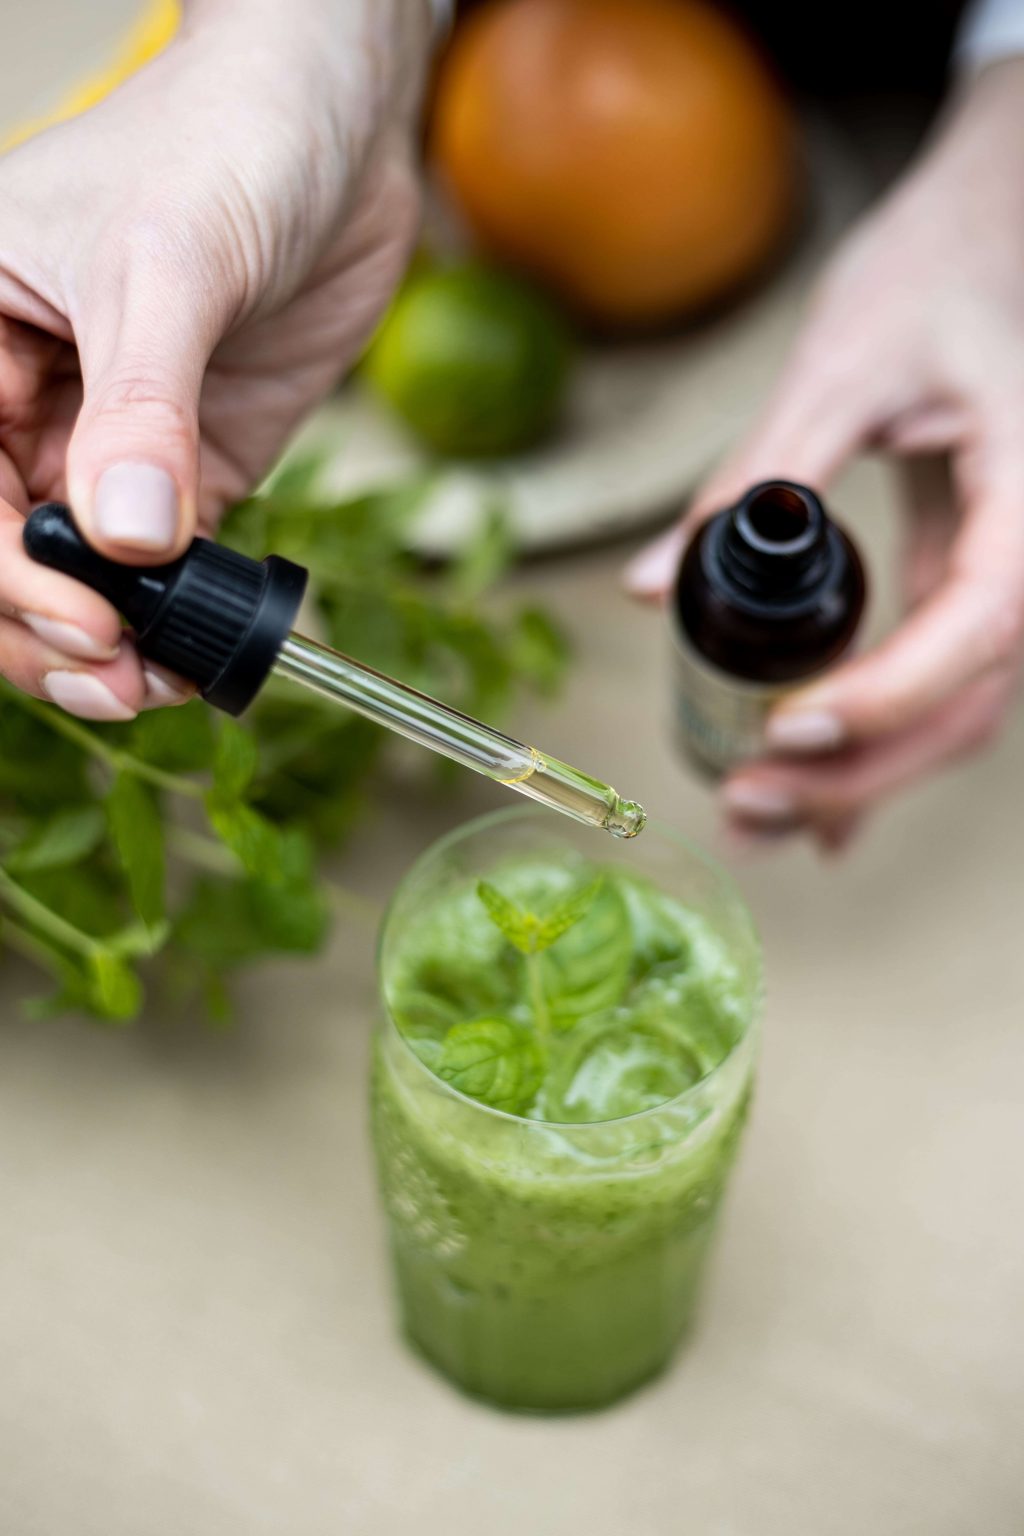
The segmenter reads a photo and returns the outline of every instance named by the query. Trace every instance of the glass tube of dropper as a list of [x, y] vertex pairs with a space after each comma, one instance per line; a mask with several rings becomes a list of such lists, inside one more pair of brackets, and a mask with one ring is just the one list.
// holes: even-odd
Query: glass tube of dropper
[[613, 788], [336, 651], [294, 633], [284, 643], [273, 668], [275, 673], [341, 702], [375, 722], [564, 814], [625, 839], [642, 831], [647, 815], [636, 802], [624, 801]]

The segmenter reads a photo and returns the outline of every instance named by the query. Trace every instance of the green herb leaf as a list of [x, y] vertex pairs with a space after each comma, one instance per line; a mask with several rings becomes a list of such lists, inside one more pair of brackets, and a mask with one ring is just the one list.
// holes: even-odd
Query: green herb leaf
[[523, 954], [529, 954], [535, 951], [539, 922], [533, 915], [520, 908], [506, 897], [491, 883], [481, 880], [477, 886], [477, 894], [491, 920], [511, 944]]
[[207, 812], [211, 827], [251, 874], [273, 881], [281, 878], [281, 842], [276, 827], [266, 818], [246, 803], [225, 802], [215, 792], [207, 798]]
[[580, 888], [556, 906], [541, 919], [537, 937], [536, 950], [544, 950], [550, 947], [589, 912], [603, 887], [604, 877], [600, 875]]
[[530, 1033], [501, 1018], [484, 1018], [457, 1024], [448, 1031], [433, 1069], [438, 1076], [466, 1095], [510, 1114], [522, 1114], [535, 1098], [543, 1076], [543, 1062], [537, 1042]]
[[635, 877], [620, 877], [617, 883], [626, 905], [633, 938], [633, 961], [631, 971], [634, 981], [640, 981], [661, 966], [670, 965], [676, 970], [689, 961], [691, 946], [688, 934], [689, 916], [683, 907], [644, 879]]
[[255, 739], [242, 727], [229, 717], [224, 721], [218, 734], [213, 765], [214, 793], [223, 802], [240, 799], [249, 788], [255, 775], [258, 762], [258, 749]]
[[129, 924], [115, 933], [106, 935], [102, 946], [114, 957], [122, 959], [135, 959], [149, 957], [159, 952], [171, 932], [171, 924], [165, 920], [151, 926], [142, 922]]
[[460, 552], [451, 570], [450, 581], [454, 593], [464, 601], [473, 601], [494, 584], [507, 568], [512, 556], [513, 548], [507, 512], [502, 503], [496, 502], [481, 509], [474, 531]]
[[35, 870], [60, 868], [75, 864], [92, 853], [104, 836], [106, 823], [102, 810], [97, 805], [87, 805], [56, 812], [34, 827], [31, 833], [6, 859], [6, 867], [14, 873]]
[[[144, 713], [132, 723], [91, 726], [0, 682], [0, 868], [12, 871], [9, 885], [0, 881], [1, 941], [57, 979], [58, 993], [46, 1006], [121, 1018], [142, 1003], [141, 971], [160, 950], [159, 981], [173, 993], [201, 998], [220, 1017], [225, 1011], [224, 979], [236, 966], [278, 951], [310, 952], [321, 942], [329, 916], [311, 856], [341, 842], [364, 811], [393, 738], [369, 723], [303, 691], [270, 686], [241, 724], [223, 723], [202, 702]], [[432, 486], [429, 474], [388, 490], [337, 502], [317, 492], [327, 481], [323, 459], [307, 455], [272, 478], [262, 493], [231, 510], [223, 526], [227, 542], [260, 559], [271, 549], [313, 567], [311, 602], [326, 641], [470, 713], [492, 718], [519, 687], [545, 690], [558, 673], [564, 647], [553, 626], [540, 615], [508, 616], [480, 598], [508, 558], [507, 530], [494, 508], [485, 509], [471, 547], [446, 571], [427, 570], [407, 552], [408, 524]], [[521, 962], [468, 888], [467, 900], [492, 938], [486, 970], [443, 949], [423, 954], [412, 990], [441, 987], [449, 1022], [505, 1016], [522, 1002]], [[195, 830], [190, 811], [196, 798], [206, 801], [213, 838]], [[437, 759], [423, 753], [420, 771], [434, 777]], [[432, 1019], [429, 1041], [439, 1049], [441, 1019]], [[94, 944], [105, 958], [86, 962]], [[524, 938], [535, 941], [536, 918]]]
[[126, 875], [136, 911], [146, 924], [156, 924], [165, 916], [164, 883], [165, 875], [163, 823], [152, 792], [130, 772], [121, 770], [107, 799], [107, 812], [119, 858]]
[[632, 937], [625, 904], [616, 884], [607, 878], [591, 899], [586, 911], [540, 958], [542, 984], [551, 1022], [556, 1030], [568, 1029], [585, 1017], [600, 1013], [620, 1002], [628, 983], [632, 951]]
[[451, 1024], [477, 1017], [504, 1016], [516, 1005], [521, 991], [521, 961], [498, 927], [494, 925], [471, 885], [452, 893], [448, 902], [441, 907], [425, 909], [410, 929], [401, 948], [401, 960], [388, 977], [389, 1004], [403, 1026], [408, 1021], [418, 1033], [430, 1032], [440, 1038]]
[[198, 699], [172, 709], [144, 710], [127, 729], [126, 740], [129, 751], [141, 761], [177, 773], [196, 772], [209, 769], [213, 762], [217, 738], [213, 729], [214, 714], [204, 702]]
[[312, 953], [319, 948], [326, 934], [329, 914], [325, 898], [318, 888], [267, 884], [256, 880], [236, 881], [206, 877], [197, 882], [177, 922], [174, 935], [176, 943], [187, 956], [200, 958], [213, 971], [227, 971], [269, 952]]
[[517, 615], [510, 638], [511, 658], [517, 672], [529, 681], [543, 696], [551, 696], [557, 692], [570, 657], [570, 647], [565, 634], [548, 614], [536, 607], [526, 607]]
[[141, 1005], [142, 989], [139, 979], [126, 963], [106, 949], [98, 949], [90, 957], [88, 963], [88, 996], [94, 1012], [112, 1022], [124, 1022], [133, 1018]]

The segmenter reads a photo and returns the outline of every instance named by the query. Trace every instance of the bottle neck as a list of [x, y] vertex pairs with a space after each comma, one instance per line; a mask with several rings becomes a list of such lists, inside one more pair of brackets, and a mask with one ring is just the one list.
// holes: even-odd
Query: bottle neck
[[829, 564], [828, 522], [820, 500], [806, 487], [784, 481], [769, 481], [753, 487], [725, 517], [719, 552], [722, 572], [726, 579], [758, 602], [789, 602], [814, 589], [824, 576]]

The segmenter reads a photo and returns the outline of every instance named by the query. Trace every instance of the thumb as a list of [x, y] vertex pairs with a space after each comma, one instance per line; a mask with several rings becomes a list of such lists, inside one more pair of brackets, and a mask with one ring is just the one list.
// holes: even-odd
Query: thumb
[[216, 336], [210, 318], [179, 289], [172, 302], [154, 283], [140, 296], [136, 290], [112, 317], [108, 303], [93, 306], [86, 332], [78, 337], [85, 398], [67, 451], [68, 497], [84, 534], [103, 554], [131, 563], [160, 563], [177, 557], [187, 546], [195, 530], [199, 474], [199, 401], [204, 373]]
[[703, 521], [738, 500], [750, 486], [767, 479], [790, 479], [822, 489], [870, 431], [871, 407], [855, 376], [837, 366], [835, 358], [813, 346], [807, 336], [788, 366], [767, 405], [741, 443], [725, 458], [695, 495], [683, 523], [644, 548], [626, 568], [624, 579], [628, 593], [642, 600], [661, 600], [666, 596], [675, 577], [681, 555], [690, 536]]

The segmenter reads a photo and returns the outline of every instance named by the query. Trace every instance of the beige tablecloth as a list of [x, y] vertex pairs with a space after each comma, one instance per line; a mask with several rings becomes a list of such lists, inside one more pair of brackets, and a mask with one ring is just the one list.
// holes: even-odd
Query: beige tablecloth
[[[1019, 1536], [1024, 1520], [1018, 1453], [1024, 1426], [1021, 1296], [1024, 1273], [1024, 937], [1024, 731], [1019, 717], [1010, 738], [985, 762], [943, 778], [879, 819], [845, 862], [827, 867], [798, 849], [741, 872], [767, 944], [769, 1000], [761, 1091], [725, 1221], [699, 1337], [668, 1379], [603, 1417], [554, 1422], [509, 1419], [464, 1402], [405, 1352], [393, 1330], [366, 1140], [363, 1084], [373, 985], [370, 929], [348, 922], [315, 965], [269, 965], [243, 983], [242, 1025], [227, 1037], [152, 1020], [127, 1035], [22, 1019], [12, 1001], [24, 978], [4, 976], [0, 1056], [0, 1528], [14, 1536], [405, 1536], [405, 1532], [549, 1536], [584, 1530], [599, 1536], [792, 1536]], [[666, 700], [662, 629], [616, 593], [617, 556], [607, 553], [536, 571], [521, 583], [557, 607], [575, 631], [580, 658], [564, 705], [520, 723], [555, 752], [611, 774], [620, 787], [702, 839], [712, 831], [709, 799], [679, 770], [658, 731]], [[500, 802], [498, 789], [467, 777], [454, 804], [395, 796], [361, 834], [338, 874], [368, 895], [383, 897], [416, 851], [455, 818]], [[838, 498], [882, 563], [887, 516], [878, 473], [859, 471]]]

